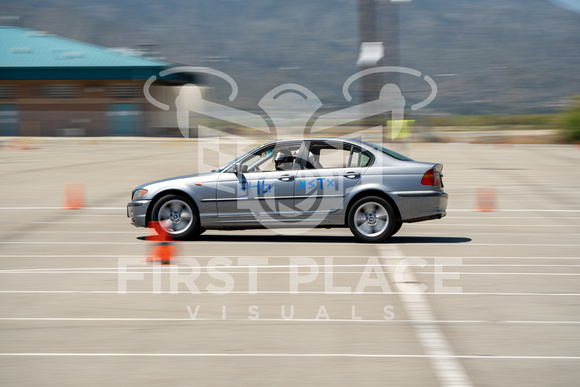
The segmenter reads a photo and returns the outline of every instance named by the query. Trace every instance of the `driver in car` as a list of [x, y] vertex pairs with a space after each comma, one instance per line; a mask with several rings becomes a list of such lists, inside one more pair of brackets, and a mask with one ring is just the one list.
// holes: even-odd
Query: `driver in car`
[[293, 166], [294, 158], [292, 154], [289, 150], [285, 149], [280, 149], [282, 150], [279, 150], [274, 159], [276, 170], [291, 170]]

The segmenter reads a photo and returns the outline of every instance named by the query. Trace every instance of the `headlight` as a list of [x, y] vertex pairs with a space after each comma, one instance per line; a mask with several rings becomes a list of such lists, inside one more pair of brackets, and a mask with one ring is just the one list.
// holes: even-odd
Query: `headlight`
[[132, 201], [134, 201], [136, 200], [147, 193], [148, 191], [145, 189], [137, 189], [133, 191], [132, 196]]

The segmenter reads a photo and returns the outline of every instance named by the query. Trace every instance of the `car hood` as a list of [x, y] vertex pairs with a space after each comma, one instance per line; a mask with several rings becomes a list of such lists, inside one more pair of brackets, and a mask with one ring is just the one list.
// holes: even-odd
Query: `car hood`
[[174, 177], [153, 181], [147, 183], [139, 186], [144, 188], [148, 186], [174, 181], [185, 179], [190, 179], [195, 182], [199, 181], [203, 182], [208, 181], [210, 176], [215, 176], [217, 172], [204, 172], [204, 173], [185, 175]]
[[137, 189], [145, 189], [149, 191], [139, 198], [145, 200], [151, 200], [160, 192], [170, 189], [175, 189], [185, 191], [187, 192], [189, 188], [195, 184], [200, 183], [208, 183], [216, 180], [218, 173], [216, 172], [208, 172], [204, 173], [179, 176], [150, 182], [138, 186], [133, 192]]

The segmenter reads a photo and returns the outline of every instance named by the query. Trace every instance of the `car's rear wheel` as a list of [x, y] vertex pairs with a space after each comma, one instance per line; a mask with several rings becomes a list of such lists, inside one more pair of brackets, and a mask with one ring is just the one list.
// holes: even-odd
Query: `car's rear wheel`
[[380, 242], [392, 235], [396, 224], [396, 219], [394, 211], [391, 205], [385, 200], [379, 197], [373, 196], [369, 196], [358, 200], [351, 208], [348, 215], [348, 226], [355, 237], [359, 240], [365, 242]]
[[181, 195], [171, 194], [162, 197], [156, 202], [152, 210], [151, 218], [158, 233], [167, 233], [172, 239], [179, 240], [184, 240], [199, 235], [204, 231], [199, 224], [199, 215], [196, 207], [191, 200]]

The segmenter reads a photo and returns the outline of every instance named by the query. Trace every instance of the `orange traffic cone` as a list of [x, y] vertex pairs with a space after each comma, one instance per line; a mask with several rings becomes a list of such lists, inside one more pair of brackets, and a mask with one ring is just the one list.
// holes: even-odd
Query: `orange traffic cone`
[[38, 149], [38, 147], [36, 146], [32, 146], [30, 145], [31, 141], [29, 138], [24, 139], [12, 140], [7, 147], [7, 149], [12, 150], [23, 150]]
[[73, 184], [65, 184], [64, 189], [64, 193], [63, 208], [68, 209], [77, 209], [84, 208], [84, 184], [80, 183]]
[[150, 255], [147, 259], [147, 262], [160, 263], [164, 265], [170, 264], [172, 259], [176, 254], [176, 248], [171, 241], [171, 235], [166, 232], [159, 224], [159, 222], [149, 222], [148, 227], [158, 232], [154, 234], [147, 236], [146, 240], [152, 241], [156, 242], [151, 250]]
[[476, 211], [489, 212], [494, 211], [495, 209], [496, 195], [496, 191], [495, 187], [478, 187], [476, 191], [476, 198], [477, 202], [476, 207]]
[[169, 242], [162, 242], [155, 245], [151, 250], [150, 258], [149, 256], [147, 259], [148, 262], [161, 263], [159, 264], [167, 265], [171, 263], [171, 260], [175, 253], [175, 246]]

